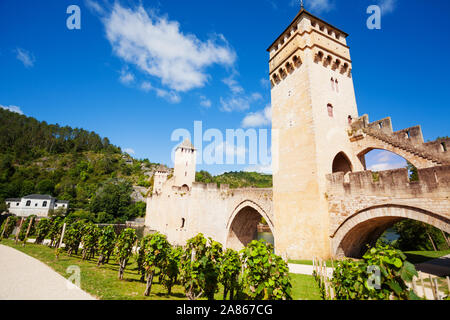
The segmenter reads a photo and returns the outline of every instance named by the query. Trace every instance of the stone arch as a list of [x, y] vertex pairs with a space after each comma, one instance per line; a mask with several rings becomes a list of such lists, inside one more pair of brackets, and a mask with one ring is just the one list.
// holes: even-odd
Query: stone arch
[[423, 165], [424, 160], [415, 155], [412, 155], [406, 151], [397, 148], [391, 145], [387, 144], [385, 145], [374, 145], [369, 147], [365, 147], [360, 150], [356, 153], [358, 157], [365, 168], [365, 155], [374, 150], [382, 150], [390, 152], [396, 155], [401, 157], [412, 164], [417, 168], [430, 167], [427, 165]]
[[339, 152], [334, 158], [332, 164], [332, 173], [340, 172], [344, 172], [344, 174], [348, 173], [353, 171], [353, 166], [348, 156], [343, 152]]
[[273, 235], [274, 233], [274, 226], [271, 218], [258, 204], [250, 200], [245, 200], [238, 205], [233, 211], [228, 220], [226, 226], [227, 232], [226, 247], [239, 250], [246, 246], [249, 242], [255, 238], [256, 228], [262, 216], [268, 224]]
[[405, 219], [411, 219], [424, 222], [450, 234], [450, 219], [421, 208], [395, 204], [385, 204], [364, 209], [357, 212], [345, 220], [337, 229], [332, 236], [332, 254], [339, 257], [345, 256], [358, 258], [363, 254], [366, 248], [366, 244], [373, 245], [386, 229], [398, 222]]

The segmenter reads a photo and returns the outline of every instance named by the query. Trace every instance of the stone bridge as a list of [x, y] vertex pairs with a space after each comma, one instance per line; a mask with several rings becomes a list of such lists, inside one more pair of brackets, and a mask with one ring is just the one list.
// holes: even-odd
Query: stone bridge
[[329, 204], [330, 226], [330, 234], [332, 255], [339, 256], [358, 257], [364, 252], [366, 244], [373, 245], [385, 230], [402, 219], [411, 219], [424, 222], [444, 231], [450, 234], [450, 166], [439, 166], [418, 170], [419, 181], [410, 182], [407, 169], [401, 169], [385, 171], [375, 173], [368, 171], [349, 173], [344, 176], [343, 172], [327, 175], [328, 189], [326, 196]]
[[[152, 230], [157, 230], [167, 235], [169, 241], [174, 244], [184, 245], [188, 239], [200, 233], [222, 243], [224, 246], [236, 249], [240, 249], [256, 237], [256, 230], [263, 217], [273, 234], [274, 233], [272, 189], [248, 188], [230, 189], [228, 185], [223, 185], [219, 187], [214, 183], [205, 184], [194, 182], [190, 190], [173, 186], [165, 188], [160, 194], [154, 195], [147, 200], [147, 208], [146, 225]], [[171, 186], [170, 179], [166, 185]]]
[[401, 156], [418, 168], [418, 181], [410, 181], [407, 169], [401, 169], [378, 172], [365, 171], [359, 172], [339, 172], [327, 175], [327, 190], [326, 197], [328, 201], [330, 224], [330, 234], [332, 255], [358, 257], [364, 252], [367, 244], [373, 245], [386, 229], [403, 219], [412, 219], [432, 225], [450, 234], [450, 154], [447, 150], [450, 139], [442, 138], [432, 142], [424, 143], [420, 126], [413, 127], [393, 132], [390, 117], [369, 124], [368, 116], [364, 115], [352, 124], [349, 134], [353, 149], [365, 168], [364, 155], [375, 148], [389, 151]]

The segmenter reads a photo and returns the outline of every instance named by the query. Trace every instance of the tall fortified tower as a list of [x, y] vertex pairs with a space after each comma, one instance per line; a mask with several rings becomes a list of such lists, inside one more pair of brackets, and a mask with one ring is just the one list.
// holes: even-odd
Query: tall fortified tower
[[328, 258], [331, 254], [330, 245], [330, 237], [325, 175], [331, 172], [364, 170], [361, 161], [352, 153], [348, 134], [349, 122], [358, 117], [357, 108], [351, 71], [352, 67], [349, 49], [346, 42], [347, 33], [314, 16], [302, 8], [288, 27], [268, 49], [270, 53], [270, 76], [271, 86], [273, 139], [272, 146], [276, 165], [273, 169], [273, 186], [275, 241], [277, 254], [287, 254], [290, 259], [310, 259], [314, 257]]
[[196, 163], [196, 150], [189, 140], [184, 140], [175, 150], [174, 178], [174, 186], [180, 187], [187, 186], [190, 190], [194, 181], [195, 183]]

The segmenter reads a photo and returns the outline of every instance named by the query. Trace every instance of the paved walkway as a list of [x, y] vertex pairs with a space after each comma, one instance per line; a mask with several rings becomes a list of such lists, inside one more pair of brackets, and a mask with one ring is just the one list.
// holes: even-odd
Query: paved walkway
[[8, 246], [0, 245], [0, 300], [94, 300], [94, 298], [67, 280], [62, 276], [40, 261]]
[[435, 259], [422, 263], [415, 265], [417, 270], [425, 273], [430, 274], [441, 277], [444, 276], [450, 275], [450, 254], [445, 256]]
[[[313, 273], [313, 267], [312, 265], [292, 264], [288, 264], [289, 270], [290, 273], [299, 274], [312, 275]], [[327, 273], [330, 279], [331, 278], [332, 278], [333, 273], [333, 269], [331, 268], [327, 268]]]

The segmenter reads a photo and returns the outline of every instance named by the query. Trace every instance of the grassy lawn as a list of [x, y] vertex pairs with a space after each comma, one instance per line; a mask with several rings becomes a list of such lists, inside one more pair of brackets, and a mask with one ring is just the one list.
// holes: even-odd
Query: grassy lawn
[[[311, 260], [288, 260], [288, 263], [294, 264], [309, 265], [313, 266], [313, 261]], [[328, 261], [325, 261], [327, 267], [332, 267], [333, 264], [335, 265], [336, 264], [336, 260], [333, 260], [333, 263], [332, 262], [331, 260], [326, 260]]]
[[292, 288], [292, 298], [295, 300], [322, 300], [320, 294], [319, 288], [313, 277], [314, 276], [299, 274], [290, 274], [291, 278]]
[[407, 256], [407, 260], [412, 263], [415, 264], [421, 263], [434, 259], [450, 254], [450, 248], [449, 250], [437, 251], [407, 251], [403, 253]]
[[[150, 296], [146, 297], [143, 294], [145, 290], [145, 283], [140, 281], [140, 276], [137, 271], [137, 265], [133, 257], [125, 270], [123, 281], [118, 280], [118, 266], [112, 257], [110, 263], [99, 267], [96, 266], [98, 260], [83, 261], [80, 255], [72, 255], [70, 258], [67, 254], [63, 253], [56, 259], [55, 254], [55, 250], [43, 245], [38, 245], [27, 243], [24, 248], [20, 242], [16, 246], [13, 240], [3, 239], [0, 243], [11, 247], [42, 261], [64, 277], [68, 278], [72, 274], [66, 273], [67, 268], [72, 265], [76, 265], [80, 267], [81, 271], [81, 288], [85, 291], [99, 299], [106, 300], [177, 300], [186, 299], [184, 292], [184, 288], [180, 285], [175, 285], [172, 289], [172, 294], [168, 295], [167, 290], [159, 281], [158, 276], [154, 279]], [[312, 276], [291, 274], [292, 284], [293, 285], [292, 292], [293, 299], [311, 300], [320, 299], [319, 291]], [[215, 297], [217, 299], [222, 299], [223, 290], [221, 287]]]

